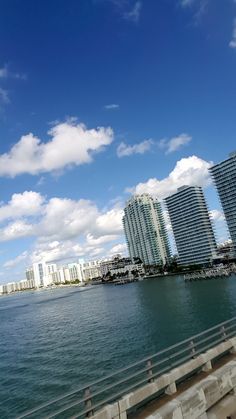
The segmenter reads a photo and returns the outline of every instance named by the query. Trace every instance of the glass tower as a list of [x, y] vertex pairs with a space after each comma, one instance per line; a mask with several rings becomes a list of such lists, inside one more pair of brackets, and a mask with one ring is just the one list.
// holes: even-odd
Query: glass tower
[[210, 168], [210, 171], [217, 189], [219, 196], [223, 209], [228, 227], [231, 238], [233, 243], [234, 248], [234, 252], [236, 255], [236, 151], [230, 154], [228, 159]]
[[124, 210], [123, 224], [129, 253], [131, 258], [139, 257], [145, 265], [160, 264], [165, 264], [168, 260], [170, 256], [170, 249], [161, 206], [158, 201], [147, 194], [140, 195], [135, 195], [128, 201]]
[[201, 187], [193, 186], [182, 186], [175, 194], [165, 199], [172, 227], [178, 254], [178, 263], [181, 265], [191, 265], [195, 264], [200, 265], [205, 265], [209, 263], [216, 254], [216, 243], [213, 230], [210, 219], [208, 210], [202, 189]]

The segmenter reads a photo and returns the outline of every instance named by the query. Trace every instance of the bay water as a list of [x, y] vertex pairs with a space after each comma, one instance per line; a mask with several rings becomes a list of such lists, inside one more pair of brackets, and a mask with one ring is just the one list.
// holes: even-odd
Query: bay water
[[169, 346], [230, 318], [236, 316], [236, 276], [223, 279], [185, 283], [182, 276], [173, 277], [155, 278], [122, 286], [106, 285], [93, 286], [84, 288], [72, 287], [21, 293], [0, 297], [0, 418], [4, 419], [13, 418], [24, 411], [93, 381]]

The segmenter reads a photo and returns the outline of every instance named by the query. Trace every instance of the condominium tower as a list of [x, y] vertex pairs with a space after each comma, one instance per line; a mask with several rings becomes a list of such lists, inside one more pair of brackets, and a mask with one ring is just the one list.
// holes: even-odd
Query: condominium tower
[[165, 200], [170, 218], [177, 249], [178, 253], [178, 261], [180, 265], [188, 265], [195, 264], [204, 265], [210, 262], [216, 253], [216, 244], [214, 234], [202, 188], [195, 186], [183, 186], [174, 194]]
[[225, 216], [228, 227], [233, 244], [234, 248], [234, 252], [236, 256], [236, 152], [234, 152], [229, 155], [229, 158], [222, 162], [210, 168], [210, 171], [215, 183], [218, 192]]
[[149, 195], [147, 194], [143, 194], [134, 196], [128, 201], [124, 210], [123, 224], [129, 253], [131, 258], [139, 257], [146, 265], [166, 263], [170, 256], [170, 252], [168, 240], [161, 207], [160, 203]]

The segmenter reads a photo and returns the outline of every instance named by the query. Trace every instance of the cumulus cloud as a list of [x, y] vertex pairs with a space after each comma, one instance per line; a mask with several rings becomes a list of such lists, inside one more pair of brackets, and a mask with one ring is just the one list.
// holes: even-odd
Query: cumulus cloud
[[30, 262], [33, 263], [39, 262], [43, 260], [47, 262], [53, 262], [68, 258], [76, 258], [84, 256], [84, 250], [82, 246], [78, 244], [71, 241], [53, 241], [46, 243], [36, 243], [35, 247], [30, 256]]
[[115, 207], [98, 216], [96, 220], [95, 229], [95, 233], [105, 235], [110, 234], [119, 234], [123, 232], [122, 218], [123, 216], [123, 209], [116, 205]]
[[136, 23], [139, 21], [142, 7], [142, 2], [139, 0], [140, 1], [136, 1], [131, 10], [124, 13], [124, 15], [123, 15], [125, 19]]
[[13, 194], [10, 201], [5, 205], [0, 205], [0, 222], [6, 219], [22, 217], [23, 216], [29, 216], [38, 214], [41, 212], [42, 206], [44, 199], [39, 193], [31, 191], [27, 191], [17, 194]]
[[149, 151], [153, 143], [153, 142], [150, 138], [149, 140], [145, 140], [142, 142], [132, 145], [128, 145], [123, 142], [120, 143], [117, 149], [117, 155], [118, 157], [122, 157], [129, 156], [133, 154], [143, 154], [148, 151]]
[[83, 234], [93, 226], [99, 214], [99, 212], [95, 204], [90, 201], [81, 199], [81, 200], [76, 201], [69, 199], [51, 198], [45, 207], [41, 222], [37, 225], [38, 235], [41, 240], [64, 240], [73, 238], [79, 235]]
[[14, 240], [23, 237], [33, 236], [44, 246], [48, 243], [57, 243], [70, 240], [80, 240], [86, 248], [94, 249], [97, 246], [117, 240], [123, 232], [122, 223], [123, 210], [116, 202], [112, 208], [101, 210], [91, 201], [82, 199], [76, 201], [70, 199], [53, 197], [47, 201], [43, 196], [36, 192], [29, 192], [27, 191], [21, 194], [14, 194], [8, 203], [0, 207], [0, 221], [5, 222], [12, 218], [12, 220], [3, 226], [0, 231], [0, 241]]
[[193, 14], [193, 21], [196, 26], [200, 23], [202, 18], [205, 14], [207, 11], [209, 3], [209, 0], [180, 0], [180, 6], [184, 9], [193, 9], [194, 13]]
[[0, 241], [6, 241], [13, 240], [29, 236], [31, 236], [35, 234], [34, 225], [30, 224], [23, 220], [17, 220], [0, 229]]
[[139, 194], [144, 193], [149, 193], [154, 196], [156, 196], [160, 199], [164, 199], [171, 194], [176, 192], [178, 187], [185, 185], [196, 185], [204, 187], [210, 185], [211, 181], [210, 175], [208, 170], [212, 163], [204, 160], [196, 156], [192, 156], [187, 158], [183, 158], [177, 162], [175, 167], [171, 173], [165, 179], [159, 180], [156, 178], [151, 178], [146, 182], [137, 184], [135, 187], [126, 189], [127, 193], [128, 192]]
[[108, 243], [117, 239], [120, 236], [113, 234], [115, 235], [106, 235], [95, 238], [92, 234], [88, 233], [86, 237], [86, 245], [89, 246], [98, 246], [102, 244]]
[[114, 110], [119, 109], [120, 105], [119, 107], [119, 104], [116, 104], [112, 103], [114, 104], [109, 104], [104, 106], [105, 109], [108, 110]]
[[0, 103], [6, 104], [10, 103], [9, 94], [8, 96], [8, 91], [0, 87]]
[[230, 47], [232, 48], [236, 48], [236, 19], [235, 17], [233, 24], [233, 31], [232, 38], [229, 44]]
[[40, 260], [53, 261], [69, 258], [76, 260], [80, 257], [91, 259], [97, 257], [101, 258], [108, 252], [110, 247], [118, 244], [123, 234], [122, 222], [123, 210], [116, 201], [111, 208], [99, 209], [92, 201], [80, 199], [76, 200], [55, 197], [48, 200], [38, 193], [27, 191], [21, 194], [14, 194], [8, 203], [4, 204], [0, 207], [0, 221], [5, 224], [10, 218], [11, 220], [0, 229], [0, 241], [10, 241], [28, 237], [34, 237], [35, 241], [32, 248], [27, 252], [22, 253], [13, 259], [6, 261], [4, 267], [9, 268], [13, 267], [25, 261], [29, 264]]
[[108, 257], [111, 257], [115, 255], [120, 254], [122, 255], [127, 254], [128, 250], [127, 252], [127, 247], [125, 243], [119, 243], [121, 244], [117, 244], [110, 249], [108, 253]]
[[196, 0], [181, 0], [181, 5], [182, 7], [186, 7], [191, 6], [194, 2]]
[[5, 66], [1, 68], [0, 69], [0, 78], [6, 78], [8, 75], [8, 71], [6, 66]]
[[29, 252], [25, 251], [19, 255], [15, 258], [7, 261], [4, 263], [3, 267], [8, 269], [11, 268], [15, 267], [16, 266], [20, 263], [28, 258], [28, 253]]
[[14, 177], [21, 174], [26, 173], [34, 175], [45, 172], [51, 172], [60, 170], [75, 165], [79, 165], [92, 162], [93, 154], [101, 151], [113, 141], [113, 132], [111, 128], [99, 127], [95, 129], [87, 129], [85, 125], [76, 123], [74, 118], [66, 122], [57, 124], [49, 130], [48, 134], [52, 137], [50, 141], [44, 143], [38, 138], [31, 133], [27, 135], [22, 136], [20, 140], [14, 145], [8, 153], [0, 155], [0, 175]]
[[174, 137], [170, 139], [164, 139], [160, 140], [159, 145], [160, 148], [166, 150], [166, 154], [168, 154], [176, 151], [183, 146], [189, 144], [192, 139], [192, 137], [187, 134], [183, 133], [178, 136]]
[[21, 80], [26, 80], [27, 78], [26, 74], [21, 73], [17, 72], [10, 71], [8, 65], [5, 64], [4, 66], [0, 68], [0, 78], [4, 79], [9, 78]]
[[209, 214], [211, 218], [214, 222], [223, 222], [225, 221], [225, 217], [223, 212], [219, 210], [215, 209], [214, 209], [210, 211], [209, 210]]

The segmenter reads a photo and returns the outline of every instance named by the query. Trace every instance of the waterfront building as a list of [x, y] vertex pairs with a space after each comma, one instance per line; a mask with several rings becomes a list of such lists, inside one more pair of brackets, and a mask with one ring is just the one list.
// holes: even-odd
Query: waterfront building
[[178, 189], [177, 193], [170, 196], [165, 200], [167, 207], [173, 231], [175, 241], [178, 253], [178, 263], [181, 265], [194, 265], [192, 264], [202, 265], [209, 264], [216, 255], [216, 242], [207, 206], [202, 188], [197, 186], [183, 186]]
[[61, 284], [66, 283], [71, 281], [70, 273], [69, 270], [68, 266], [61, 266], [63, 267], [58, 267], [57, 270], [51, 273], [51, 279], [52, 283], [57, 284]]
[[143, 194], [141, 195], [135, 195], [128, 201], [124, 210], [123, 225], [129, 254], [132, 260], [135, 258], [140, 258], [143, 263], [147, 265], [154, 265], [165, 264], [168, 260], [170, 256], [170, 250], [166, 228], [165, 226], [161, 204], [155, 199], [148, 194]]
[[83, 277], [84, 281], [88, 281], [96, 278], [100, 278], [101, 277], [101, 273], [100, 264], [101, 264], [100, 260], [96, 260], [94, 261], [89, 261], [81, 263], [81, 268], [83, 273]]
[[139, 258], [134, 259], [134, 261], [129, 257], [122, 257], [119, 255], [115, 255], [112, 259], [106, 260], [101, 261], [100, 265], [101, 275], [104, 278], [108, 277], [111, 275], [124, 274], [126, 271], [127, 275], [129, 275], [133, 272], [131, 271], [136, 271], [140, 276], [144, 274], [144, 269], [143, 264]]
[[13, 282], [1, 285], [0, 286], [0, 294], [8, 294], [19, 291], [31, 289], [35, 289], [35, 283], [33, 279], [29, 280], [25, 279], [17, 282]]
[[33, 280], [36, 288], [40, 287], [44, 287], [49, 285], [53, 282], [52, 279], [52, 274], [57, 271], [57, 265], [54, 263], [47, 263], [43, 261], [41, 261], [37, 263], [33, 263], [32, 267], [27, 268], [25, 273], [26, 275], [26, 279], [29, 280]]
[[210, 168], [210, 172], [212, 176], [217, 189], [222, 206], [229, 231], [233, 243], [234, 249], [234, 257], [236, 254], [236, 151], [230, 154], [228, 159], [225, 160], [218, 164], [217, 164]]
[[69, 264], [68, 265], [69, 273], [70, 277], [70, 281], [75, 282], [73, 281], [78, 281], [83, 282], [84, 280], [84, 278], [82, 266], [80, 263], [71, 263]]

